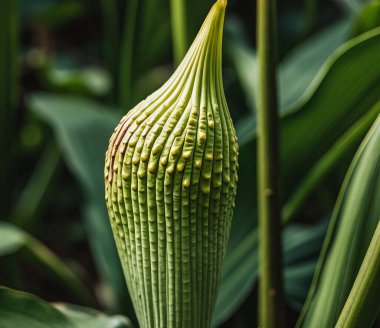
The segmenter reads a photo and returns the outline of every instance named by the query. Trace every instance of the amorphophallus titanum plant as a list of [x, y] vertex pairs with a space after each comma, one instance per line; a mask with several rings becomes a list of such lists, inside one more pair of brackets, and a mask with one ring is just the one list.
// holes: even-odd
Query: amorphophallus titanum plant
[[182, 62], [170, 79], [159, 89], [125, 115], [116, 128], [110, 140], [106, 158], [105, 172], [106, 200], [111, 223], [132, 301], [141, 327], [209, 327], [216, 298], [222, 263], [228, 239], [236, 191], [238, 146], [235, 132], [224, 95], [221, 70], [221, 56], [224, 15], [227, 1], [218, 0], [213, 6], [196, 38]]

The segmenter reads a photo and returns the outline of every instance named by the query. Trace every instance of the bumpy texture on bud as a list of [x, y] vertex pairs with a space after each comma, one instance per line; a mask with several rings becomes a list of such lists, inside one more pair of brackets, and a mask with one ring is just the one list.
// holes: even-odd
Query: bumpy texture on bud
[[221, 55], [223, 26], [226, 1], [219, 0], [212, 8], [192, 46], [181, 64], [173, 75], [161, 88], [135, 107], [122, 119], [111, 137], [106, 157], [105, 174], [106, 200], [111, 222], [128, 287], [141, 327], [194, 327], [198, 328], [209, 327], [213, 310], [231, 223], [237, 180], [237, 159], [238, 151], [237, 140], [224, 95], [221, 72]]

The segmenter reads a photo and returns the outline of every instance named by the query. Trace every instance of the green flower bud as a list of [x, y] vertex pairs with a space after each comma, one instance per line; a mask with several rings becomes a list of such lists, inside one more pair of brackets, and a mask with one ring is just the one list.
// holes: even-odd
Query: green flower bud
[[236, 136], [226, 102], [222, 83], [221, 62], [222, 34], [226, 1], [219, 0], [214, 5], [186, 56], [171, 78], [159, 89], [125, 115], [113, 133], [106, 156], [105, 175], [106, 200], [111, 223], [132, 301], [141, 327], [182, 327], [209, 327], [214, 306], [231, 223], [237, 180], [237, 165], [238, 148]]

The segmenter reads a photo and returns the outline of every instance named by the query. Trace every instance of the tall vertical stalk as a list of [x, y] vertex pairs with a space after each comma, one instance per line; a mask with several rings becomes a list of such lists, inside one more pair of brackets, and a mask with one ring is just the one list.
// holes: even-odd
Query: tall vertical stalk
[[2, 0], [0, 3], [0, 216], [4, 215], [10, 202], [11, 188], [11, 180], [12, 176], [9, 171], [11, 167], [11, 152], [12, 148], [11, 143], [11, 134], [14, 123], [14, 118], [16, 109], [17, 97], [17, 77], [18, 43], [18, 20], [19, 22], [18, 10], [19, 2], [16, 0]]
[[118, 77], [118, 69], [119, 47], [119, 15], [116, 0], [101, 0], [100, 2], [103, 19], [103, 51], [106, 62], [107, 68], [111, 74], [112, 80], [112, 85], [111, 100], [115, 102], [116, 98]]
[[123, 112], [124, 112], [130, 108], [132, 104], [132, 74], [133, 50], [136, 21], [138, 4], [139, 0], [129, 0], [127, 4], [126, 9], [124, 25], [124, 29], [122, 34], [120, 54], [119, 90], [119, 105]]
[[187, 44], [187, 26], [185, 8], [185, 0], [171, 0], [171, 11], [172, 31], [173, 49], [174, 59], [176, 66], [180, 63], [184, 56], [186, 52]]
[[259, 271], [259, 327], [264, 328], [278, 328], [283, 326], [283, 320], [284, 316], [283, 305], [281, 234], [280, 190], [279, 143], [276, 78], [275, 73], [275, 34], [274, 30], [275, 12], [275, 5], [274, 0], [258, 0], [257, 4], [258, 22], [257, 30], [259, 79], [258, 106], [258, 195], [259, 221], [259, 256], [260, 260]]

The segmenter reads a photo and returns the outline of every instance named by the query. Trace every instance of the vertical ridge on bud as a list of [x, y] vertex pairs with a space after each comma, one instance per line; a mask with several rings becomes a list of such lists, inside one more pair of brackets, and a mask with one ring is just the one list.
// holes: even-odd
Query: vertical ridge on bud
[[111, 137], [106, 155], [105, 172], [106, 202], [112, 227], [131, 298], [141, 327], [209, 327], [221, 273], [221, 267], [227, 244], [236, 191], [238, 146], [236, 136], [226, 102], [222, 82], [221, 61], [222, 38], [226, 1], [218, 0], [212, 8], [184, 59], [172, 76], [163, 86], [139, 104], [123, 117]]

